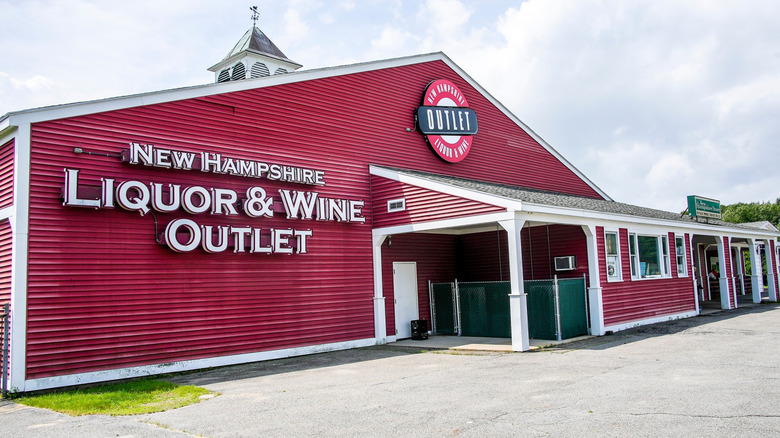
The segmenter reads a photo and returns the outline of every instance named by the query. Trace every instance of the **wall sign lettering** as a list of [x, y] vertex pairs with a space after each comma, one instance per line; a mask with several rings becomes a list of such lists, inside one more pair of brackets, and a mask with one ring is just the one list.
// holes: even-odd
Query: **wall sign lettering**
[[[209, 253], [225, 252], [231, 247], [233, 252], [297, 254], [307, 254], [307, 240], [314, 235], [311, 229], [265, 228], [256, 226], [252, 219], [272, 218], [277, 213], [284, 212], [288, 220], [300, 220], [333, 221], [351, 223], [366, 223], [362, 213], [365, 201], [324, 197], [315, 191], [303, 190], [277, 189], [280, 203], [262, 186], [252, 185], [240, 192], [225, 188], [131, 180], [118, 181], [114, 178], [101, 178], [100, 189], [95, 196], [80, 197], [79, 170], [66, 168], [62, 198], [64, 206], [100, 209], [112, 209], [117, 207], [144, 215], [150, 212], [171, 213], [182, 211], [191, 215], [207, 214], [213, 216], [247, 216], [246, 226], [201, 225], [191, 219], [179, 218], [169, 221], [160, 241], [176, 252], [189, 252], [200, 248]], [[130, 149], [123, 152], [123, 161], [133, 164], [180, 170], [195, 170], [311, 185], [325, 185], [325, 173], [317, 170], [229, 158], [207, 152], [198, 154], [174, 151], [131, 142]]]

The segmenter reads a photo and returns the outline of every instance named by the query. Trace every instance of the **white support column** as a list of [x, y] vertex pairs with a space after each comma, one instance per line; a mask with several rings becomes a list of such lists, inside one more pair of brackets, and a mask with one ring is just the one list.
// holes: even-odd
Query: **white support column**
[[604, 323], [602, 287], [600, 286], [599, 263], [599, 256], [596, 230], [596, 226], [581, 226], [586, 236], [586, 241], [588, 260], [588, 275], [589, 279], [588, 294], [589, 310], [591, 326], [591, 335], [595, 335], [600, 336], [605, 334]]
[[746, 295], [746, 291], [744, 285], [744, 252], [741, 247], [737, 247], [734, 255], [734, 259], [736, 262], [736, 269], [738, 284], [741, 286], [739, 291], [740, 295]]
[[715, 236], [718, 252], [719, 286], [720, 292], [721, 308], [725, 310], [731, 309], [731, 306], [729, 296], [729, 289], [728, 284], [729, 282], [725, 267], [726, 267], [725, 242], [721, 236]]
[[778, 292], [775, 286], [775, 279], [774, 266], [775, 266], [773, 254], [774, 250], [773, 246], [773, 242], [767, 239], [764, 246], [765, 252], [764, 252], [766, 260], [767, 268], [767, 273], [768, 293], [770, 301], [777, 301]]
[[[699, 287], [699, 277], [700, 273], [696, 271], [694, 257], [698, 257], [698, 247], [694, 247], [693, 242], [693, 234], [688, 234], [688, 240], [687, 245], [688, 255], [687, 255], [690, 260], [691, 264], [691, 268], [689, 274], [693, 279], [693, 284], [695, 304], [696, 313], [699, 314], [701, 313], [700, 307], [699, 292], [698, 293]], [[700, 268], [701, 270], [701, 263], [699, 263]]]
[[387, 344], [385, 304], [385, 297], [383, 296], [382, 275], [382, 245], [386, 237], [385, 235], [377, 235], [373, 237], [373, 261], [374, 283], [374, 312], [375, 338], [377, 344]]
[[756, 273], [760, 271], [760, 260], [757, 256], [759, 249], [754, 239], [748, 239], [751, 271], [750, 275], [751, 281], [751, 290], [753, 303], [761, 303], [761, 293], [760, 276]]
[[29, 193], [31, 126], [26, 123], [19, 126], [15, 142], [14, 165], [13, 212], [9, 222], [12, 229], [12, 263], [10, 308], [11, 306], [10, 333], [10, 357], [8, 371], [8, 390], [15, 391], [25, 391], [26, 374], [27, 338], [27, 290], [29, 216], [30, 198]]
[[530, 347], [527, 306], [527, 296], [524, 292], [523, 279], [521, 233], [525, 221], [516, 217], [513, 219], [499, 222], [500, 226], [507, 231], [508, 239], [508, 253], [510, 273], [510, 313], [512, 344], [512, 351], [528, 351]]

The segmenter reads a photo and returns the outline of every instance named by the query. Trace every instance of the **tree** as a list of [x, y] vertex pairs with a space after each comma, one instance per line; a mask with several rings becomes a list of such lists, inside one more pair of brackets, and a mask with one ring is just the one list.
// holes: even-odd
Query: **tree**
[[740, 203], [729, 205], [721, 206], [722, 220], [727, 222], [736, 223], [767, 221], [780, 228], [780, 197], [773, 203], [769, 202], [747, 203]]

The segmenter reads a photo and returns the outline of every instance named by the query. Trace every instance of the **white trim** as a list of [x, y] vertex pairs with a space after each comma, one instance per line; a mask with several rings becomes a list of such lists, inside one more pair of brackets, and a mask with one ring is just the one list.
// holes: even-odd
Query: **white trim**
[[14, 152], [14, 181], [13, 192], [14, 200], [12, 216], [10, 221], [12, 228], [11, 319], [10, 353], [8, 389], [12, 390], [23, 387], [26, 376], [26, 356], [27, 346], [26, 342], [28, 253], [29, 214], [30, 196], [29, 190], [30, 170], [30, 147], [31, 127], [27, 123], [20, 126], [16, 136]]
[[522, 256], [522, 243], [521, 238], [524, 221], [518, 214], [513, 218], [499, 222], [500, 226], [507, 231], [507, 249], [510, 272], [510, 292], [509, 297], [511, 340], [513, 351], [528, 351], [530, 348], [529, 327], [527, 307], [527, 295], [524, 291]]
[[588, 258], [588, 299], [590, 322], [590, 335], [604, 335], [603, 295], [602, 294], [603, 290], [601, 286], [600, 279], [599, 247], [597, 239], [597, 227], [592, 225], [583, 225], [581, 227], [586, 237], [587, 252]]
[[677, 231], [691, 233], [697, 230], [710, 232], [716, 234], [728, 233], [736, 238], [747, 238], [751, 236], [770, 236], [774, 239], [778, 234], [758, 229], [753, 230], [739, 229], [722, 226], [691, 222], [687, 223], [663, 219], [649, 218], [625, 214], [598, 212], [576, 208], [552, 206], [527, 202], [523, 202], [523, 212], [539, 214], [539, 217], [562, 216], [576, 217], [580, 220], [576, 223], [582, 224], [584, 220], [590, 219], [600, 226], [611, 226], [598, 221], [605, 221], [617, 223], [622, 228], [626, 228], [625, 224], [629, 224], [664, 227], [664, 229], [673, 232]]
[[[629, 263], [632, 256], [630, 250], [632, 236], [634, 236], [634, 243], [636, 250], [636, 260], [637, 276], [634, 276], [633, 270], [631, 273], [631, 281], [644, 281], [673, 278], [671, 271], [668, 234], [662, 232], [658, 234], [639, 232], [633, 229], [628, 229], [629, 249]], [[638, 242], [639, 236], [644, 237], [655, 238], [658, 260], [658, 264], [659, 274], [650, 276], [642, 276], [641, 269], [641, 254]], [[664, 240], [666, 240], [666, 259], [664, 258], [663, 247]]]
[[[620, 245], [620, 241], [619, 228], [615, 230], [611, 229], [607, 229], [606, 226], [603, 231], [604, 235], [605, 253], [605, 260], [606, 262], [605, 267], [607, 279], [607, 283], [618, 283], [624, 281], [622, 271], [622, 255]], [[607, 252], [607, 234], [613, 234], [616, 236], [617, 252], [617, 276], [614, 278], [610, 278], [608, 271], [609, 263], [609, 258], [610, 256]]]
[[11, 206], [4, 208], [0, 209], [0, 219], [7, 219], [13, 216], [13, 213], [14, 207], [12, 204]]
[[[514, 212], [500, 212], [474, 216], [417, 223], [406, 225], [392, 226], [372, 229], [373, 236], [410, 233], [457, 227], [466, 227], [474, 225], [497, 222], [510, 219], [514, 217]], [[457, 231], [451, 234], [459, 234]]]
[[393, 335], [391, 336], [387, 336], [386, 341], [388, 343], [397, 342], [397, 336]]
[[386, 301], [383, 295], [382, 256], [382, 245], [387, 235], [379, 235], [377, 236], [372, 236], [373, 275], [374, 293], [374, 327], [377, 344], [387, 343], [386, 316]]
[[[690, 252], [688, 243], [685, 238], [685, 233], [674, 233], [675, 261], [675, 271], [677, 274], [677, 278], [686, 278], [690, 276], [687, 265], [687, 254]], [[677, 257], [679, 257], [677, 250], [677, 239], [681, 239], [683, 243], [683, 258], [684, 264], [683, 266], [685, 271], [684, 274], [680, 274], [678, 268]]]
[[26, 392], [66, 386], [79, 385], [138, 377], [194, 370], [240, 364], [285, 358], [327, 352], [372, 346], [378, 344], [374, 338], [359, 340], [259, 352], [183, 361], [179, 361], [125, 368], [75, 374], [26, 380], [23, 386], [16, 389]]
[[616, 332], [640, 326], [680, 319], [692, 317], [698, 315], [698, 311], [691, 311], [670, 315], [668, 315], [633, 321], [626, 323], [609, 326], [605, 327], [605, 331], [611, 331]]

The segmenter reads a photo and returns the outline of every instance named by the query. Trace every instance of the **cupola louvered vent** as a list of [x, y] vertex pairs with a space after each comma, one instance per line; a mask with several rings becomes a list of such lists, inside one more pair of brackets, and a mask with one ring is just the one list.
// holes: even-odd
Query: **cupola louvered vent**
[[253, 78], [269, 76], [270, 74], [268, 67], [264, 63], [260, 62], [255, 62], [251, 69], [251, 78]]
[[234, 65], [232, 73], [231, 80], [242, 80], [246, 78], [246, 71], [244, 66], [242, 63], [238, 63]]
[[259, 78], [296, 71], [303, 66], [286, 57], [261, 30], [254, 26], [248, 30], [222, 60], [207, 69], [215, 74], [215, 81], [219, 83], [241, 80], [249, 78]]

